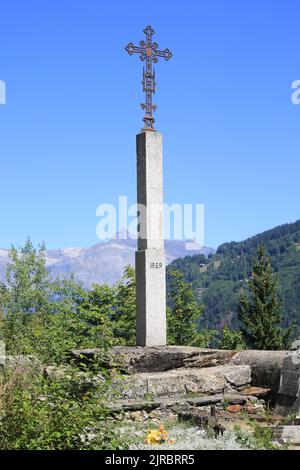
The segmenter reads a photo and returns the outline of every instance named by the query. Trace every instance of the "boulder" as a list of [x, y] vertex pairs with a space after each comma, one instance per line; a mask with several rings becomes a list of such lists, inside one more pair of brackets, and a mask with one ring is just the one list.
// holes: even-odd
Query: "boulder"
[[70, 350], [67, 358], [68, 362], [73, 363], [73, 362], [77, 365], [83, 364], [88, 365], [96, 359], [101, 367], [112, 368], [114, 364], [113, 363], [112, 359], [109, 354], [104, 353], [102, 349], [96, 348], [90, 348], [86, 349], [78, 349]]
[[25, 372], [29, 372], [37, 374], [43, 374], [44, 368], [40, 360], [34, 356], [30, 355], [21, 355], [15, 356], [7, 355], [4, 360], [0, 365], [3, 367], [7, 367], [19, 370]]
[[144, 373], [133, 374], [118, 382], [124, 398], [141, 398], [147, 396], [158, 397], [187, 396], [190, 394], [206, 394], [213, 395], [239, 389], [240, 387], [249, 385], [251, 381], [251, 370], [249, 366], [241, 366], [225, 365], [199, 369], [189, 368], [185, 368], [170, 370], [166, 372]]
[[116, 347], [112, 348], [112, 352], [117, 361], [121, 363], [126, 372], [130, 374], [148, 372], [162, 372], [175, 369], [184, 368], [197, 368], [210, 367], [229, 363], [235, 353], [231, 351], [212, 350], [193, 347], [181, 346], [167, 346], [165, 347], [150, 347], [146, 348], [132, 347]]
[[[234, 351], [216, 350], [193, 347], [181, 346], [151, 347], [133, 347], [117, 346], [110, 349], [111, 358], [111, 362], [110, 366], [118, 364], [126, 374], [161, 372], [184, 367], [191, 368], [199, 368], [216, 366], [226, 364], [230, 362], [235, 353]], [[100, 349], [90, 349], [74, 350], [70, 351], [70, 359], [76, 361], [77, 363], [82, 362], [87, 363], [95, 358], [102, 358], [103, 354]]]
[[239, 365], [247, 365], [251, 367], [252, 372], [251, 377], [252, 379], [251, 384], [256, 387], [262, 387], [271, 389], [270, 397], [274, 402], [276, 401], [279, 388], [281, 371], [284, 360], [292, 353], [289, 351], [264, 351], [247, 350], [236, 353], [231, 362], [232, 364]]

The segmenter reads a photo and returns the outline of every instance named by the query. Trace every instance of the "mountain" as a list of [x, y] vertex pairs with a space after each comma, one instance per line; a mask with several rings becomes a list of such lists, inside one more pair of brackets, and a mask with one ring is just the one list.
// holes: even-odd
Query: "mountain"
[[[88, 248], [69, 248], [47, 251], [46, 263], [51, 275], [63, 277], [74, 274], [75, 278], [86, 287], [90, 287], [94, 283], [106, 283], [111, 285], [121, 278], [123, 273], [124, 267], [129, 264], [134, 265], [134, 261], [136, 248], [136, 240], [131, 238], [125, 239], [118, 238], [107, 243], [100, 243]], [[215, 251], [211, 248], [203, 247], [201, 250], [187, 251], [183, 241], [165, 241], [167, 265], [175, 259], [184, 257], [189, 253], [193, 254], [202, 253], [207, 256]], [[8, 261], [8, 250], [1, 249], [0, 252], [0, 280], [4, 281], [6, 268]]]
[[222, 329], [225, 325], [238, 326], [237, 309], [240, 293], [243, 288], [247, 288], [247, 281], [251, 275], [253, 263], [256, 253], [257, 247], [261, 244], [265, 245], [271, 261], [272, 267], [279, 277], [280, 295], [283, 301], [283, 325], [286, 326], [294, 318], [300, 327], [300, 220], [292, 224], [286, 224], [252, 237], [242, 242], [236, 242], [226, 243], [220, 246], [215, 254], [206, 258], [201, 255], [191, 256], [176, 260], [169, 265], [168, 269], [178, 269], [183, 272], [186, 280], [191, 283], [199, 301], [204, 303], [205, 310], [201, 320], [202, 326]]

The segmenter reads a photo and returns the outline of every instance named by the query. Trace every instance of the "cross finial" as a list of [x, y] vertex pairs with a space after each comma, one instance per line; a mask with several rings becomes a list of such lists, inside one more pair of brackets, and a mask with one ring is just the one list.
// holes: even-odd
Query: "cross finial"
[[145, 92], [146, 98], [145, 102], [140, 105], [145, 111], [145, 115], [143, 119], [144, 123], [144, 127], [143, 130], [154, 131], [154, 124], [155, 120], [152, 112], [156, 110], [157, 106], [153, 104], [153, 94], [156, 90], [155, 71], [153, 67], [153, 63], [157, 63], [159, 57], [163, 58], [167, 61], [173, 56], [169, 49], [159, 50], [157, 42], [152, 42], [152, 36], [156, 33], [150, 25], [143, 29], [147, 39], [140, 41], [139, 46], [134, 46], [132, 42], [128, 44], [125, 49], [131, 55], [135, 53], [140, 54], [140, 59], [145, 62], [146, 67], [143, 68], [143, 91]]

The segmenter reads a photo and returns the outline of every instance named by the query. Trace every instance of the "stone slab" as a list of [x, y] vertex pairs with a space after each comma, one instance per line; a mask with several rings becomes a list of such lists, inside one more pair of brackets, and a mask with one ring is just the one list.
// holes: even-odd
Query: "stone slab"
[[283, 440], [288, 441], [292, 444], [298, 446], [300, 446], [300, 426], [283, 426], [281, 437]]
[[225, 395], [219, 394], [217, 395], [204, 395], [193, 397], [183, 398], [185, 397], [162, 398], [158, 398], [151, 400], [134, 399], [122, 400], [115, 402], [108, 406], [108, 410], [113, 413], [117, 413], [121, 411], [148, 411], [159, 408], [165, 409], [168, 408], [174, 409], [179, 406], [187, 405], [200, 408], [220, 403], [230, 405], [234, 405], [239, 404], [243, 405], [253, 401], [253, 397], [249, 397], [238, 394], [232, 395]]
[[[194, 368], [200, 368], [228, 364], [231, 360], [235, 352], [231, 351], [207, 349], [194, 347], [182, 346], [148, 347], [146, 348], [138, 347], [127, 347], [117, 346], [112, 348], [112, 352], [117, 361], [121, 364], [123, 369], [129, 374], [145, 372], [162, 372], [183, 367]], [[88, 354], [92, 354], [91, 350]]]
[[190, 369], [186, 368], [154, 373], [143, 373], [135, 374], [124, 379], [120, 383], [122, 390], [123, 398], [129, 398], [133, 399], [147, 397], [166, 397], [179, 396], [186, 397], [190, 394], [205, 394], [214, 395], [232, 391], [250, 385], [251, 379], [251, 370], [249, 366], [232, 366], [227, 365], [208, 368], [196, 369]]

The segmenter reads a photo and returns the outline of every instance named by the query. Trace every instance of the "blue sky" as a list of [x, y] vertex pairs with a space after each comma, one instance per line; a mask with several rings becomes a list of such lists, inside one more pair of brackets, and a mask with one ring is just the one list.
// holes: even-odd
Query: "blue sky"
[[135, 134], [140, 131], [142, 114], [138, 104], [143, 100], [141, 81], [142, 65], [137, 56], [129, 57], [123, 47], [130, 41], [136, 43], [143, 38], [142, 29], [150, 23], [157, 32], [155, 38], [161, 48], [169, 47], [175, 55], [171, 61], [157, 63], [157, 127], [164, 135], [165, 200], [169, 203], [205, 203], [205, 244], [214, 247], [225, 241], [241, 240], [266, 229], [300, 218], [299, 195], [300, 106], [291, 103], [291, 83], [300, 78], [299, 30], [300, 0], [277, 2], [269, 0], [220, 0], [152, 1], [148, 4], [140, 1], [60, 0], [3, 0], [1, 4], [0, 53], [0, 78], [7, 84], [7, 105], [0, 105], [0, 159], [1, 163], [0, 210], [0, 247], [23, 244], [29, 234], [35, 243], [44, 240], [49, 248], [72, 246], [88, 246], [96, 243], [96, 208], [101, 203], [117, 203], [119, 195], [128, 195], [130, 203], [135, 201]]

